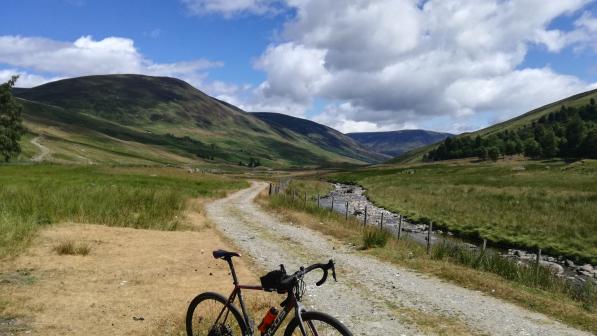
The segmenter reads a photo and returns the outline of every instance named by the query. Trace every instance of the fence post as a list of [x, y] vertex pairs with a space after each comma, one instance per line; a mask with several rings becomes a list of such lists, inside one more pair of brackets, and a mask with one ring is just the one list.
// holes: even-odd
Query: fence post
[[331, 202], [331, 206], [330, 210], [333, 211], [334, 211], [334, 197], [332, 196]]
[[541, 248], [539, 248], [537, 253], [536, 262], [536, 271], [538, 277], [539, 266], [540, 264], [541, 254]]
[[363, 226], [366, 226], [367, 222], [367, 213], [368, 215], [367, 210], [368, 210], [367, 206], [365, 206], [364, 217]]
[[269, 183], [269, 190], [268, 195], [271, 196], [272, 194], [272, 183]]
[[398, 239], [402, 238], [401, 237], [402, 225], [402, 215], [399, 215], [398, 233]]
[[483, 254], [484, 253], [486, 249], [487, 241], [486, 239], [483, 239], [482, 250]]
[[380, 224], [380, 228], [383, 229], [383, 224], [384, 214], [382, 210]]
[[304, 206], [306, 209], [307, 203], [307, 194], [305, 191], [304, 196]]
[[317, 197], [317, 206], [319, 209], [320, 205], [320, 195], [318, 192]]
[[349, 203], [347, 200], [346, 205], [345, 221], [346, 220], [348, 220], [348, 213], [349, 207]]
[[431, 248], [431, 238], [432, 226], [433, 226], [431, 221], [428, 226], [427, 244], [427, 254], [430, 254]]

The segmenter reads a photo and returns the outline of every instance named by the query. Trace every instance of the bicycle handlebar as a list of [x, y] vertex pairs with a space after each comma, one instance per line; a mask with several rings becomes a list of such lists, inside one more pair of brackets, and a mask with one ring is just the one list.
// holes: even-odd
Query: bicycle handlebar
[[321, 263], [314, 264], [305, 268], [301, 267], [300, 270], [291, 275], [286, 276], [281, 282], [283, 286], [288, 286], [292, 284], [295, 280], [316, 269], [320, 269], [323, 271], [323, 275], [321, 279], [315, 283], [318, 287], [322, 285], [326, 282], [328, 275], [328, 270], [332, 269], [332, 275], [335, 281], [337, 281], [334, 262], [330, 259], [328, 263], [325, 264]]

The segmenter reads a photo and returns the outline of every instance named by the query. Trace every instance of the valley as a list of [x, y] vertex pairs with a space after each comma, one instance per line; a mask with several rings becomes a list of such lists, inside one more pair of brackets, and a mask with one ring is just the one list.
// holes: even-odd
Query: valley
[[0, 33], [0, 336], [50, 335], [201, 336], [597, 336], [597, 0], [478, 0], [188, 0], [158, 1], [22, 0], [2, 2]]
[[[559, 257], [562, 264], [575, 264], [566, 275], [596, 264], [594, 207], [596, 164], [593, 159], [533, 159], [519, 155], [501, 156], [497, 162], [472, 157], [429, 162], [428, 153], [449, 134], [423, 132], [346, 135], [316, 122], [275, 113], [249, 113], [208, 96], [175, 79], [133, 75], [109, 75], [73, 79], [15, 92], [24, 108], [25, 135], [21, 139], [22, 150], [15, 162], [0, 166], [0, 196], [4, 200], [0, 212], [0, 273], [7, 295], [0, 297], [1, 330], [20, 334], [35, 331], [58, 334], [86, 328], [88, 321], [82, 316], [75, 330], [67, 325], [67, 316], [47, 315], [71, 292], [95, 300], [90, 310], [103, 307], [106, 323], [117, 332], [180, 335], [184, 327], [181, 315], [193, 290], [226, 289], [226, 274], [213, 272], [190, 272], [194, 255], [205, 265], [210, 248], [241, 249], [246, 259], [242, 273], [251, 280], [282, 262], [293, 268], [332, 257], [339, 263], [340, 283], [319, 288], [309, 287], [308, 306], [331, 312], [358, 334], [387, 334], [397, 330], [405, 334], [510, 335], [528, 331], [532, 334], [581, 335], [596, 331], [597, 280], [590, 272], [570, 282], [546, 266], [536, 270], [511, 258], [505, 263], [492, 255], [448, 245], [436, 233], [430, 253], [424, 251], [425, 232], [414, 242], [415, 232], [432, 221], [435, 229], [501, 249], [542, 250], [545, 255]], [[72, 278], [89, 277], [91, 267], [106, 269], [114, 258], [130, 258], [133, 280], [126, 280], [128, 306], [120, 305], [116, 296], [97, 297], [104, 287], [79, 288]], [[333, 183], [364, 188], [363, 200], [350, 203], [352, 217], [328, 211], [330, 198], [321, 198], [335, 188]], [[396, 219], [386, 217], [383, 229], [363, 225], [363, 204], [373, 203], [367, 221], [378, 223], [381, 209], [404, 216], [405, 235], [400, 239], [387, 233], [396, 229]], [[162, 299], [178, 302], [165, 312], [144, 309], [139, 297], [143, 291], [162, 291], [169, 285], [176, 286]], [[163, 281], [150, 286], [144, 278], [157, 275], [139, 271], [152, 259], [166, 262], [155, 267], [169, 269]], [[28, 294], [51, 286], [60, 280], [62, 288], [42, 304]], [[272, 303], [272, 297], [259, 296], [250, 309], [258, 315]], [[285, 184], [281, 194], [267, 197], [267, 182], [273, 185]], [[110, 279], [131, 278], [122, 270], [105, 270]], [[404, 146], [415, 149], [393, 160], [390, 155]], [[339, 308], [328, 302], [357, 302]], [[205, 287], [191, 287], [195, 275]], [[94, 90], [107, 91], [107, 98], [95, 96]], [[72, 316], [83, 302], [77, 301], [68, 315]], [[169, 262], [181, 262], [179, 269], [165, 265]], [[131, 252], [146, 249], [143, 259]], [[110, 299], [117, 308], [104, 310]], [[370, 285], [371, 267], [378, 271]], [[362, 319], [372, 311], [377, 319]], [[126, 244], [121, 239], [134, 239], [136, 244]], [[576, 97], [557, 104], [570, 104]], [[106, 244], [119, 247], [106, 251]]]

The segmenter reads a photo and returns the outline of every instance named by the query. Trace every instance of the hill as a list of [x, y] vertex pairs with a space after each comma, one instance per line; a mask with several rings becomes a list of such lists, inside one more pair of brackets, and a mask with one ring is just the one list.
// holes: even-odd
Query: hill
[[448, 133], [444, 133], [422, 130], [399, 130], [401, 131], [347, 133], [346, 135], [376, 152], [385, 154], [394, 157], [396, 157], [406, 152], [441, 141], [453, 134]]
[[[597, 115], [593, 114], [595, 107], [591, 107], [597, 98], [597, 90], [590, 90], [535, 109], [507, 121], [499, 123], [478, 131], [459, 135], [439, 144], [435, 144], [411, 151], [390, 161], [389, 163], [412, 163], [422, 161], [426, 156], [432, 159], [441, 159], [483, 156], [489, 155], [489, 150], [493, 148], [498, 156], [512, 154], [524, 154], [528, 156], [537, 158], [558, 156], [571, 157], [592, 157], [581, 153], [580, 146], [583, 141], [590, 140], [586, 138], [594, 129], [597, 133]], [[447, 149], [446, 154], [435, 155], [442, 144]], [[568, 146], [569, 137], [574, 139], [576, 149]], [[544, 147], [554, 147], [546, 153], [542, 153]], [[569, 126], [578, 127], [576, 131], [572, 129], [568, 130]], [[540, 146], [540, 152], [531, 148]], [[443, 153], [445, 149], [439, 149]]]
[[264, 112], [254, 112], [253, 114], [276, 130], [279, 135], [291, 141], [308, 141], [316, 144], [321, 148], [339, 153], [343, 155], [365, 161], [370, 160], [373, 158], [378, 161], [386, 160], [388, 157], [384, 155], [375, 153], [358, 142], [336, 130], [312, 121], [283, 114]]
[[378, 156], [363, 150], [359, 145], [354, 148], [328, 146], [324, 149], [307, 137], [284, 138], [280, 131], [255, 116], [236, 107], [211, 97], [183, 81], [174, 78], [137, 75], [102, 75], [67, 79], [49, 83], [30, 89], [17, 89], [12, 92], [23, 102], [26, 125], [31, 133], [26, 140], [42, 134], [44, 146], [50, 147], [53, 161], [140, 164], [189, 164], [205, 162], [216, 162], [249, 165], [263, 165], [275, 167], [308, 166], [328, 166], [377, 162]]

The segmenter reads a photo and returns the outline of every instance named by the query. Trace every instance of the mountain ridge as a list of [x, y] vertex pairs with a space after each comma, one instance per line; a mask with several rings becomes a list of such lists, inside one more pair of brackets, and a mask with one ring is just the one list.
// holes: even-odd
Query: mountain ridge
[[396, 157], [411, 150], [441, 141], [448, 137], [453, 136], [453, 134], [424, 130], [416, 129], [414, 130], [404, 130], [380, 132], [359, 132], [347, 133], [346, 135], [369, 148], [379, 153], [385, 154], [389, 156]]
[[[365, 157], [370, 154], [366, 148], [359, 143], [348, 136], [330, 127], [314, 122], [310, 120], [291, 116], [285, 114], [270, 112], [251, 112], [263, 121], [274, 127], [282, 136], [291, 137], [295, 134], [301, 134], [308, 137], [314, 142], [325, 148], [341, 148], [341, 150], [346, 150], [350, 148], [355, 150], [356, 154]], [[376, 154], [375, 157], [380, 161], [389, 158], [381, 154]]]
[[[119, 146], [121, 152], [131, 152], [122, 146], [133, 144], [145, 147], [146, 151], [170, 152], [177, 156], [176, 163], [197, 161], [243, 164], [254, 162], [273, 167], [355, 165], [379, 162], [379, 156], [356, 145], [339, 148], [331, 146], [324, 148], [307, 136], [299, 134], [291, 141], [280, 136], [280, 130], [235, 106], [211, 97], [183, 81], [175, 78], [125, 74], [78, 77], [51, 82], [33, 88], [12, 90], [14, 94], [23, 104], [26, 124], [33, 134], [45, 134], [64, 150], [59, 153], [64, 156], [69, 156], [67, 146], [73, 154], [81, 146], [89, 146], [88, 150], [99, 151], [102, 145], [107, 153], [110, 146]], [[127, 160], [121, 156], [113, 160], [138, 163], [138, 160]], [[72, 155], [62, 161], [75, 161]], [[103, 162], [102, 157], [96, 157], [94, 161]], [[80, 151], [77, 156], [85, 156]]]
[[[590, 103], [591, 99], [597, 99], [597, 89], [594, 89], [572, 95], [566, 98], [535, 108], [520, 115], [505, 121], [497, 123], [476, 131], [461, 134], [454, 137], [454, 139], [459, 139], [465, 137], [469, 137], [473, 138], [477, 136], [484, 138], [492, 136], [496, 136], [500, 133], [505, 132], [513, 132], [539, 121], [542, 117], [546, 117], [550, 114], [557, 112], [562, 109], [563, 106], [577, 108]], [[421, 148], [410, 151], [388, 162], [398, 164], [421, 162], [425, 155], [437, 148], [440, 144], [433, 144]]]

